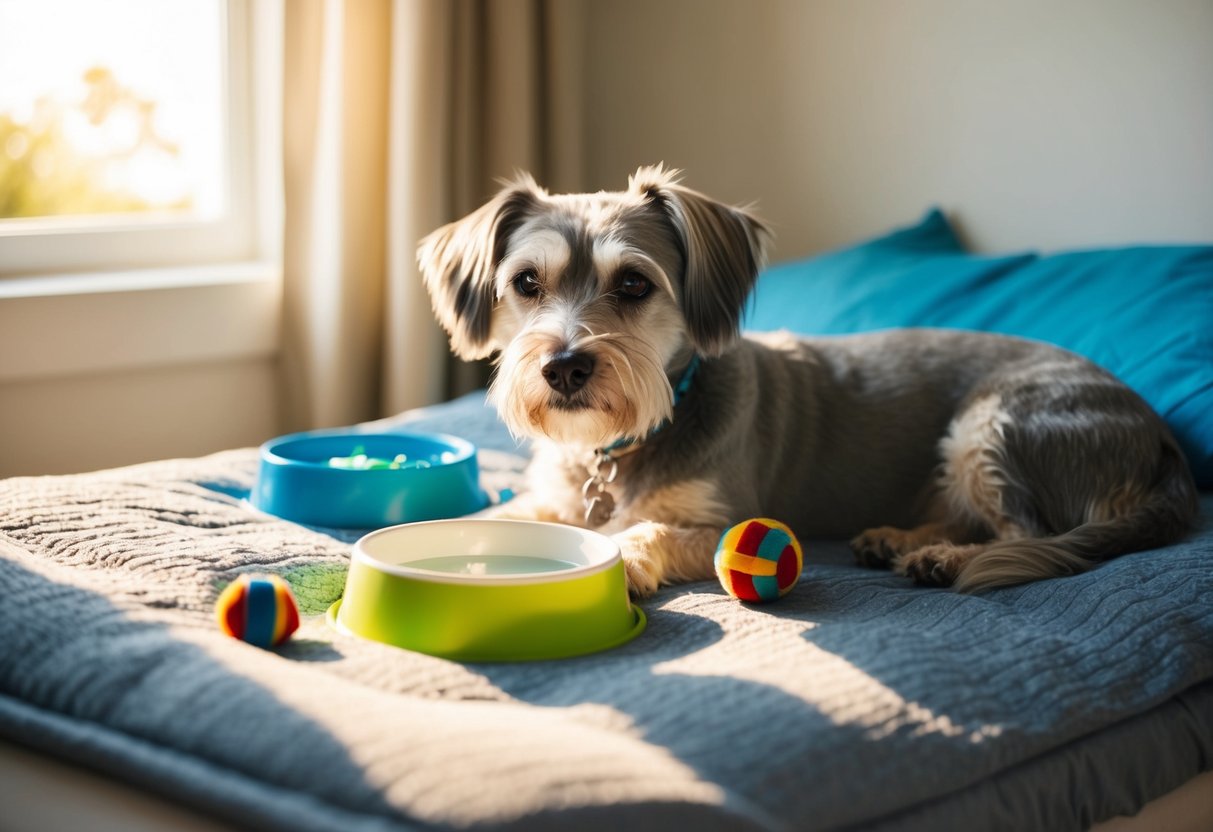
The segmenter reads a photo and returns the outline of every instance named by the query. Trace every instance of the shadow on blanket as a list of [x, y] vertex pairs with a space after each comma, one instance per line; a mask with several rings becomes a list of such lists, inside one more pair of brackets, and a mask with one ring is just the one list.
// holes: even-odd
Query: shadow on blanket
[[[125, 610], [96, 593], [53, 580], [0, 557], [0, 578], [7, 596], [0, 610], [0, 630], [6, 647], [0, 654], [0, 735], [244, 825], [258, 826], [292, 816], [303, 830], [345, 820], [343, 806], [364, 814], [392, 815], [393, 810], [341, 743], [316, 721], [292, 709], [255, 680], [239, 662], [227, 662], [230, 653], [209, 649], [217, 637], [211, 632], [193, 633], [141, 618], [137, 603]], [[316, 797], [302, 802], [263, 787], [263, 780]], [[269, 744], [279, 752], [269, 757], [254, 751]], [[300, 764], [307, 760], [324, 760], [323, 766]], [[0, 555], [7, 553], [0, 537]]]
[[[787, 797], [798, 792], [832, 790], [838, 782], [837, 767], [862, 771], [865, 766], [878, 765], [888, 751], [866, 727], [806, 696], [802, 671], [821, 672], [820, 687], [837, 694], [840, 680], [823, 665], [774, 668], [767, 662], [747, 662], [752, 653], [803, 652], [805, 624], [791, 605], [754, 616], [755, 608], [736, 606], [742, 614], [720, 623], [719, 603], [736, 604], [711, 583], [663, 591], [648, 605], [649, 628], [641, 638], [617, 650], [557, 663], [473, 665], [501, 690], [531, 704], [559, 708], [596, 702], [627, 716], [645, 742], [667, 749], [706, 781], [726, 785], [726, 804], [776, 827], [786, 821]], [[842, 819], [814, 816], [814, 827], [827, 828]], [[891, 710], [905, 706], [899, 696], [889, 693]], [[889, 797], [875, 794], [866, 797], [868, 803], [883, 804]], [[825, 656], [835, 670], [846, 665], [845, 660]], [[673, 598], [680, 609], [676, 612], [661, 602]], [[862, 791], [867, 778], [857, 778], [853, 787]], [[819, 800], [819, 805], [842, 805], [833, 800]], [[696, 606], [703, 606], [705, 614], [695, 615]], [[850, 703], [866, 709], [869, 703]]]
[[[814, 824], [829, 828], [858, 803], [870, 819], [964, 789], [1127, 719], [1147, 713], [1210, 676], [1213, 584], [1213, 531], [1205, 529], [1180, 546], [1120, 558], [1086, 574], [971, 596], [912, 587], [906, 579], [849, 565], [827, 546], [813, 558], [801, 586], [775, 605], [740, 605], [711, 581], [665, 590], [645, 604], [650, 630], [625, 648], [561, 665], [482, 665], [475, 667], [503, 691], [535, 705], [566, 707], [588, 702], [606, 705], [628, 716], [645, 740], [667, 749], [705, 780], [721, 784], [778, 817], [777, 800], [815, 789], [831, 793], [828, 800], [812, 799]], [[1150, 794], [1159, 794], [1194, 773], [1174, 763], [1191, 749], [1174, 744], [1157, 750], [1176, 759], [1154, 759]], [[1124, 789], [1115, 794], [1091, 791], [1115, 811], [1135, 811]], [[1207, 726], [1197, 726], [1184, 746], [1209, 745]], [[1058, 804], [1077, 814], [1099, 804], [1080, 806], [1060, 794]], [[1129, 744], [1140, 751], [1146, 742], [1138, 735]], [[1032, 786], [1044, 794], [1057, 782]]]

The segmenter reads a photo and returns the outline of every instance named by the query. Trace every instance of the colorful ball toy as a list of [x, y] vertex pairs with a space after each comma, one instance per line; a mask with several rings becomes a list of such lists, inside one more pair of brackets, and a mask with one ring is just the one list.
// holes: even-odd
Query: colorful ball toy
[[221, 630], [228, 635], [259, 647], [268, 648], [280, 645], [289, 639], [299, 625], [298, 606], [288, 582], [275, 575], [265, 576], [242, 575], [223, 590], [216, 602], [216, 617]]
[[798, 581], [803, 567], [803, 552], [800, 544], [791, 530], [780, 522], [765, 518], [754, 518], [742, 522], [727, 530], [721, 538], [715, 554], [715, 569], [722, 587], [732, 596], [744, 601], [764, 602], [777, 600], [791, 590]]

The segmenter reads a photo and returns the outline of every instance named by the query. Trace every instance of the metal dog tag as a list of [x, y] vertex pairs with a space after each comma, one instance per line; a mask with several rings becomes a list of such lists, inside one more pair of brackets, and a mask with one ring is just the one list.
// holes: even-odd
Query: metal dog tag
[[[585, 507], [585, 523], [592, 528], [600, 526], [608, 521], [614, 515], [615, 501], [613, 497], [606, 489], [606, 485], [613, 482], [618, 472], [618, 464], [604, 452], [598, 452], [588, 466], [589, 477], [585, 482], [582, 489], [583, 503]], [[604, 463], [610, 463], [604, 472]]]
[[589, 527], [598, 527], [610, 520], [614, 513], [615, 503], [609, 492], [604, 491], [591, 498], [586, 502], [585, 521]]
[[590, 501], [590, 505], [586, 506], [586, 524], [596, 528], [609, 520], [615, 513], [615, 498], [610, 496], [607, 491], [603, 491], [599, 496], [595, 497]]

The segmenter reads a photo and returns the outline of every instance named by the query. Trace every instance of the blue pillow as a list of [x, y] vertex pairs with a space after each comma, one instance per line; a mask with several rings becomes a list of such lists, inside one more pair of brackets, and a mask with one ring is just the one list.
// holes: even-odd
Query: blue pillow
[[934, 208], [917, 224], [847, 249], [767, 269], [758, 281], [743, 327], [753, 330], [787, 329], [804, 334], [842, 334], [910, 325], [994, 331], [1051, 342], [1084, 355], [1113, 372], [1146, 399], [1170, 424], [1201, 487], [1213, 487], [1213, 246], [1143, 246], [1037, 255], [978, 256], [965, 253], [944, 215]]
[[742, 327], [763, 332], [784, 328], [807, 334], [841, 334], [904, 326], [965, 326], [952, 321], [963, 313], [973, 288], [994, 284], [1003, 275], [1032, 261], [1036, 255], [976, 256], [965, 253], [944, 214], [933, 208], [920, 223], [852, 247], [810, 259], [769, 267], [760, 278]]

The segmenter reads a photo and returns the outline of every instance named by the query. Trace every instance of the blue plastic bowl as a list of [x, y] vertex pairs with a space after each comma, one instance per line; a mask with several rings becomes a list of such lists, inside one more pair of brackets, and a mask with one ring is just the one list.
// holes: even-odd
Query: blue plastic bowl
[[[459, 517], [482, 509], [489, 503], [479, 484], [476, 446], [465, 440], [445, 434], [381, 434], [344, 431], [315, 431], [278, 437], [261, 445], [258, 479], [250, 499], [255, 508], [285, 519], [307, 525], [341, 529], [372, 529], [409, 522]], [[393, 460], [402, 453], [407, 459], [400, 467], [363, 468], [334, 465], [331, 460], [351, 457], [357, 452], [374, 459]], [[420, 461], [425, 467], [414, 467]]]

